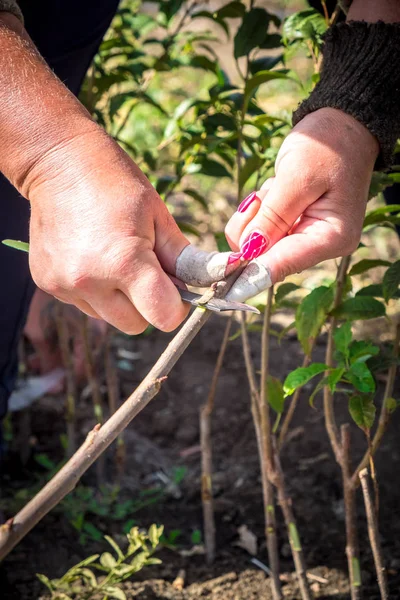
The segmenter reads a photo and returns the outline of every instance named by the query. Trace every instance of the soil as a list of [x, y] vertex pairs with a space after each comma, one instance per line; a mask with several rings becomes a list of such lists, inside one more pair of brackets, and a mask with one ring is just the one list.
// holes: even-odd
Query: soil
[[[238, 528], [244, 525], [258, 537], [257, 559], [265, 564], [267, 560], [263, 532], [263, 512], [258, 457], [249, 404], [249, 394], [239, 339], [230, 342], [218, 386], [213, 421], [214, 485], [218, 555], [213, 567], [206, 566], [201, 544], [196, 547], [194, 540], [202, 526], [198, 414], [207, 394], [225, 324], [224, 318], [214, 317], [203, 329], [163, 385], [160, 393], [126, 430], [126, 466], [121, 482], [121, 497], [127, 499], [143, 498], [143, 491], [164, 479], [162, 499], [136, 512], [133, 517], [140, 526], [146, 527], [155, 522], [164, 524], [166, 532], [181, 530], [175, 548], [161, 550], [162, 565], [147, 568], [124, 587], [128, 599], [149, 600], [161, 599], [268, 600], [272, 599], [268, 576], [251, 562], [252, 556], [238, 545]], [[314, 410], [308, 406], [307, 388], [303, 394], [281, 457], [309, 571], [321, 581], [311, 580], [315, 598], [341, 600], [349, 598], [345, 552], [344, 519], [340, 472], [334, 460], [325, 432], [320, 397], [316, 401]], [[106, 543], [89, 541], [84, 545], [79, 543], [77, 533], [62, 510], [54, 510], [38, 524], [10, 554], [0, 567], [0, 595], [3, 600], [37, 600], [46, 592], [34, 573], [43, 573], [52, 579], [61, 576], [70, 567], [89, 555], [106, 549]], [[60, 436], [64, 427], [62, 399], [46, 397], [31, 408], [31, 443], [33, 455], [24, 467], [12, 452], [3, 465], [2, 494], [6, 519], [18, 500], [17, 490], [29, 488], [44, 472], [34, 459], [34, 454], [45, 453], [54, 460], [61, 459]], [[399, 414], [395, 413], [376, 461], [380, 490], [380, 527], [392, 598], [400, 598], [400, 477], [400, 451], [398, 441]], [[122, 397], [126, 397], [141, 380], [165, 347], [172, 335], [154, 332], [138, 338], [118, 337], [117, 345], [140, 355], [131, 363], [133, 370], [126, 370], [126, 358], [120, 361]], [[280, 346], [273, 336], [271, 344], [271, 373], [281, 378], [302, 362], [302, 356], [298, 342], [292, 338], [283, 340]], [[359, 520], [362, 569], [365, 597], [370, 600], [379, 599], [362, 502], [359, 494]], [[285, 530], [278, 509], [280, 558], [285, 599], [300, 600]], [[111, 518], [97, 516], [90, 519], [100, 530], [122, 540], [122, 523]], [[79, 422], [82, 438], [93, 424], [88, 400], [82, 399], [79, 408]], [[364, 434], [354, 426], [352, 440], [354, 460], [361, 457], [366, 448]], [[260, 357], [259, 334], [251, 333], [253, 355], [257, 365]], [[106, 464], [108, 477], [112, 480], [116, 471], [113, 451], [109, 451]], [[346, 405], [339, 397], [336, 406], [339, 421], [349, 420]], [[187, 470], [181, 483], [171, 483], [172, 472], [183, 465]], [[322, 337], [315, 350], [314, 360], [323, 362], [325, 341]], [[182, 568], [185, 572], [184, 588], [180, 592], [172, 583]], [[96, 482], [93, 468], [82, 480], [87, 486]]]

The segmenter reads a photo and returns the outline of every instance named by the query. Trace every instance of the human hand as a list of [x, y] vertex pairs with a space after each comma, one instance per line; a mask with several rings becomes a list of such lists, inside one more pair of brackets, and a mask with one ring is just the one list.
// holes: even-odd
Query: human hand
[[255, 259], [243, 273], [227, 297], [231, 299], [242, 301], [258, 293], [273, 283], [281, 281], [291, 274], [299, 272], [325, 260], [349, 254], [356, 249], [360, 238], [372, 172], [379, 150], [378, 142], [367, 129], [352, 117], [336, 109], [324, 108], [310, 114], [300, 121], [284, 141], [277, 157], [275, 178], [268, 179], [260, 191], [244, 200], [228, 223], [226, 229], [226, 235], [231, 247], [238, 258]]
[[22, 187], [22, 192], [31, 201], [30, 254], [30, 265], [33, 278], [39, 287], [63, 301], [74, 304], [88, 315], [102, 318], [124, 332], [132, 334], [143, 332], [149, 322], [161, 330], [171, 331], [187, 316], [188, 306], [183, 304], [173, 282], [166, 273], [174, 275], [176, 259], [188, 242], [182, 234], [157, 193], [131, 159], [102, 131], [96, 126], [80, 136], [76, 136], [44, 156], [31, 170]]

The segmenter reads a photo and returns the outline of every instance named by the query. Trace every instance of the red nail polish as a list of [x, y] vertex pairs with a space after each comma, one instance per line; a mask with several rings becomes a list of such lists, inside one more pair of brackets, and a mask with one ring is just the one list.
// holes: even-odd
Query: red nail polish
[[258, 257], [265, 252], [268, 246], [268, 240], [265, 236], [258, 232], [254, 231], [248, 236], [244, 242], [241, 247], [241, 254], [243, 259], [248, 260], [252, 260]]
[[257, 196], [256, 192], [253, 192], [247, 196], [240, 204], [237, 210], [237, 212], [242, 213], [244, 213], [254, 201], [254, 200], [259, 199]]

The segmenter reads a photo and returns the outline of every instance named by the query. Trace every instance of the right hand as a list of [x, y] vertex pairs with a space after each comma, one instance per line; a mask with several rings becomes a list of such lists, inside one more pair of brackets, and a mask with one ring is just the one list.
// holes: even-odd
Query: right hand
[[188, 242], [181, 232], [159, 196], [143, 174], [128, 156], [114, 141], [92, 123], [86, 131], [72, 137], [45, 154], [30, 170], [22, 186], [22, 192], [31, 202], [30, 249], [30, 265], [33, 278], [39, 287], [64, 302], [73, 304], [89, 315], [103, 319], [128, 334], [137, 334], [144, 331], [149, 323], [164, 331], [174, 330], [188, 314], [189, 306], [183, 303], [173, 282], [167, 274], [174, 275], [176, 259]]

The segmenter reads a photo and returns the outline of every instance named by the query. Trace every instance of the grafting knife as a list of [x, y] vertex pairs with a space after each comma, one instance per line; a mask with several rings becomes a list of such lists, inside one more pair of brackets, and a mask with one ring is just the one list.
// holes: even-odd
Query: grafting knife
[[178, 288], [178, 290], [183, 301], [188, 302], [195, 306], [199, 307], [200, 306], [209, 310], [217, 312], [230, 311], [239, 311], [252, 312], [260, 315], [260, 311], [254, 307], [244, 303], [233, 301], [228, 301], [224, 299], [213, 298], [203, 304], [203, 302], [199, 302], [204, 297], [200, 294]]

